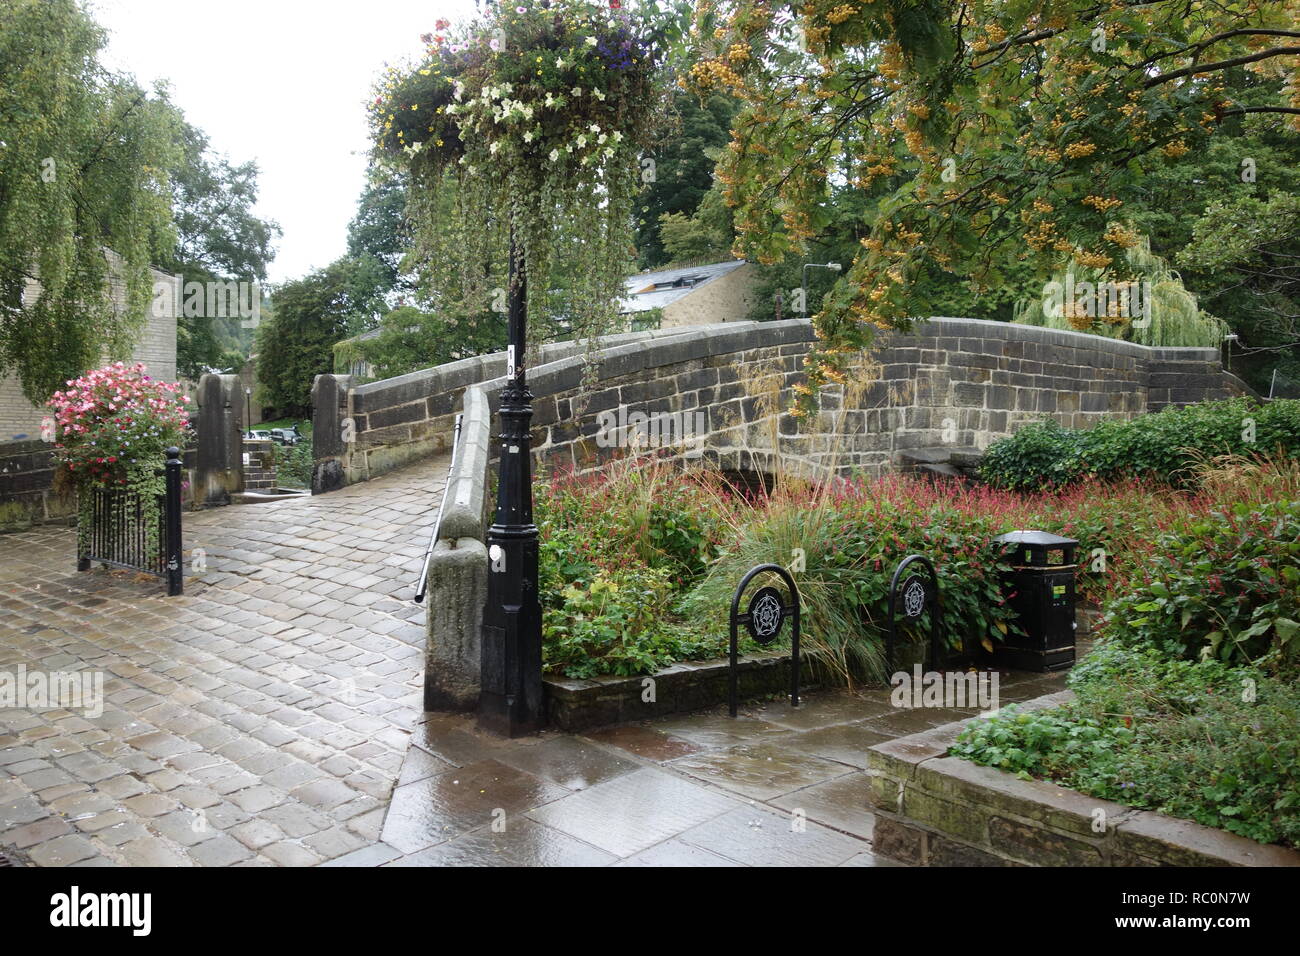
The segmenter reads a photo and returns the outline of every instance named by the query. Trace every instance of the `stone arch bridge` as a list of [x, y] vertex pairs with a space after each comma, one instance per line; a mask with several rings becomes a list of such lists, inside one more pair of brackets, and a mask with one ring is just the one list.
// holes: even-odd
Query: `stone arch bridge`
[[[535, 398], [531, 449], [538, 469], [594, 469], [643, 440], [670, 438], [669, 456], [695, 456], [737, 473], [775, 473], [777, 458], [786, 474], [860, 470], [872, 474], [917, 462], [943, 470], [946, 457], [977, 456], [989, 443], [1031, 420], [1053, 418], [1067, 426], [1086, 427], [1106, 418], [1128, 418], [1163, 407], [1248, 393], [1246, 385], [1222, 368], [1217, 349], [1148, 347], [1087, 334], [973, 319], [940, 317], [919, 322], [909, 334], [889, 333], [846, 385], [823, 389], [820, 413], [802, 425], [786, 412], [814, 336], [808, 320], [738, 323], [617, 335], [602, 340], [595, 354], [596, 375], [583, 386], [588, 360], [575, 342], [544, 346], [528, 375]], [[490, 520], [491, 423], [505, 379], [503, 352], [357, 386], [349, 376], [321, 375], [314, 384], [314, 492], [319, 493], [373, 479], [411, 461], [448, 451], [456, 413], [464, 413], [461, 442], [431, 571], [425, 692], [426, 709], [471, 709], [478, 699], [479, 635], [488, 567], [484, 539]]]

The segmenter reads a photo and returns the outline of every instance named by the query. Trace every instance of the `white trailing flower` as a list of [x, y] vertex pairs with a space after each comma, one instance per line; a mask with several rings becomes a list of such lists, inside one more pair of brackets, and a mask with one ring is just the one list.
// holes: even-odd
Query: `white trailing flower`
[[557, 161], [559, 157], [559, 149], [554, 149], [550, 152], [549, 157], [550, 161], [553, 162]]
[[572, 89], [571, 94], [575, 97], [580, 97], [582, 94], [582, 90], [580, 86], [576, 86]]
[[587, 36], [585, 39], [586, 44], [593, 47], [597, 45], [597, 38], [593, 36]]
[[598, 100], [603, 101], [606, 99], [605, 94], [597, 88], [593, 88], [592, 93]]

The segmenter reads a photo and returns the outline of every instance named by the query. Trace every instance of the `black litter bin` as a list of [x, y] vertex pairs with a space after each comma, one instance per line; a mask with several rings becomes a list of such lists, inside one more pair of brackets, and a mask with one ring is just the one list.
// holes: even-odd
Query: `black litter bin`
[[1041, 531], [1014, 531], [993, 539], [1004, 548], [1013, 569], [1002, 581], [1003, 591], [1025, 635], [1010, 634], [993, 652], [997, 666], [1018, 670], [1046, 672], [1068, 669], [1075, 662], [1075, 553], [1078, 541]]

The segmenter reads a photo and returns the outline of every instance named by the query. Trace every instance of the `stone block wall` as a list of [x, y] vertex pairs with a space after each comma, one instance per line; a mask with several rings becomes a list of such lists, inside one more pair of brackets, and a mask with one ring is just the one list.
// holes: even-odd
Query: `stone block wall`
[[64, 523], [75, 519], [75, 498], [71, 495], [60, 495], [53, 490], [54, 465], [51, 445], [39, 439], [0, 443], [0, 531], [23, 530], [34, 525], [49, 523]]
[[[52, 445], [39, 440], [0, 443], [0, 533], [19, 531], [45, 524], [71, 524], [76, 522], [76, 499], [74, 493], [61, 494], [54, 489], [55, 466]], [[182, 500], [189, 507], [193, 506], [193, 489], [196, 478], [197, 448], [187, 448], [182, 455], [184, 467]]]
[[[1069, 427], [1088, 427], [1105, 418], [1126, 418], [1165, 407], [1245, 393], [1240, 381], [1222, 371], [1214, 349], [1156, 349], [1081, 333], [960, 318], [937, 318], [921, 322], [910, 332], [883, 335], [868, 364], [857, 368], [848, 387], [825, 388], [817, 418], [801, 424], [786, 413], [814, 335], [808, 320], [732, 323], [624, 334], [603, 340], [596, 384], [587, 383], [579, 344], [562, 343], [544, 348], [528, 379], [535, 395], [533, 449], [538, 466], [583, 469], [601, 466], [617, 450], [605, 447], [610, 413], [669, 415], [702, 426], [706, 440], [678, 451], [714, 461], [726, 468], [771, 471], [773, 455], [779, 452], [788, 471], [860, 469], [875, 474], [891, 469], [908, 450], [943, 446], [981, 449], [1028, 421], [1051, 417]], [[381, 474], [412, 460], [446, 450], [466, 387], [481, 384], [493, 412], [504, 369], [504, 354], [476, 358], [354, 388], [346, 376], [321, 376], [330, 398], [316, 401], [316, 469], [331, 473], [318, 487], [337, 487]]]
[[243, 440], [243, 491], [258, 491], [276, 488], [275, 444], [271, 441], [263, 441]]

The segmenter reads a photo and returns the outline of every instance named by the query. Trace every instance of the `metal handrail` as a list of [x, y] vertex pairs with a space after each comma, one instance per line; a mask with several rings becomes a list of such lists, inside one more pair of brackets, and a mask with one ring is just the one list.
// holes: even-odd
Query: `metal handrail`
[[454, 429], [452, 457], [442, 495], [437, 517], [426, 552], [423, 559], [421, 572], [416, 587], [415, 602], [422, 604], [427, 592], [427, 583], [430, 561], [437, 542], [448, 496], [454, 474], [458, 454], [463, 415], [457, 413]]

